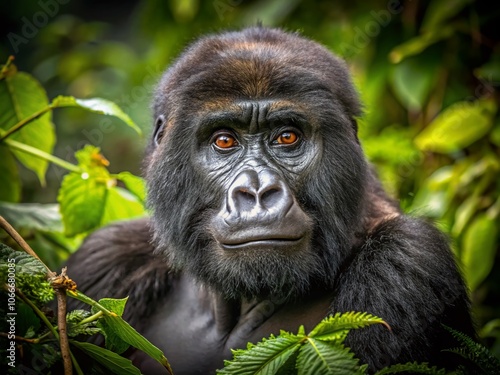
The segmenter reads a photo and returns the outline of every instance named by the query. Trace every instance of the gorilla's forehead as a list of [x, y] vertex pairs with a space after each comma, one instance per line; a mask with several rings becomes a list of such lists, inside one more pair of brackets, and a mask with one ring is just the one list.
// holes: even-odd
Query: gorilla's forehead
[[352, 90], [347, 69], [344, 63], [319, 44], [294, 34], [285, 33], [279, 30], [260, 28], [251, 28], [246, 30], [203, 38], [189, 47], [186, 51], [166, 73], [163, 78], [158, 90], [161, 94], [160, 102], [156, 103], [156, 111], [161, 110], [162, 103], [166, 106], [175, 107], [184, 101], [188, 101], [192, 107], [198, 102], [203, 103], [217, 98], [221, 103], [227, 100], [283, 99], [294, 100], [312, 104], [316, 104], [322, 100], [339, 102], [353, 114], [358, 112], [357, 94]]

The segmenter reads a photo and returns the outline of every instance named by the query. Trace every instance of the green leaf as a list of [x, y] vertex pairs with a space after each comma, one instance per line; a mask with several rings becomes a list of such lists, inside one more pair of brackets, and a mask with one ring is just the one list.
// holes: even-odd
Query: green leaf
[[71, 96], [59, 96], [53, 99], [52, 104], [55, 107], [76, 107], [100, 114], [117, 117], [123, 121], [130, 127], [134, 129], [138, 134], [142, 133], [141, 129], [134, 122], [117, 104], [108, 100], [100, 98], [82, 99], [78, 99]]
[[473, 196], [475, 195], [469, 197], [463, 202], [459, 205], [455, 213], [455, 221], [453, 225], [452, 231], [452, 235], [456, 237], [460, 235], [467, 224], [472, 217], [476, 212], [476, 211], [481, 201], [481, 199], [477, 196]]
[[248, 344], [247, 350], [239, 350], [233, 351], [234, 357], [233, 361], [225, 361], [225, 368], [217, 371], [217, 374], [246, 375], [261, 375], [276, 374], [282, 366], [286, 364], [287, 360], [300, 348], [302, 337], [283, 332], [277, 337], [272, 336], [268, 339], [264, 339], [256, 345]]
[[106, 196], [108, 191], [106, 181], [91, 177], [87, 172], [81, 174], [75, 173], [68, 173], [64, 178], [59, 191], [58, 197], [65, 230], [65, 235], [72, 236], [92, 230], [100, 225], [105, 205]]
[[297, 361], [298, 375], [320, 375], [343, 374], [364, 374], [363, 368], [358, 365], [359, 360], [355, 358], [353, 353], [341, 345], [329, 343], [312, 338], [308, 338], [307, 342], [301, 349]]
[[[22, 72], [13, 75], [9, 75], [0, 81], [0, 130], [7, 130], [21, 121], [49, 106], [48, 99], [45, 91], [37, 80], [30, 75]], [[11, 135], [9, 138], [39, 149], [48, 153], [52, 153], [55, 142], [55, 135], [54, 126], [51, 119], [52, 113], [49, 111]], [[45, 184], [45, 175], [48, 165], [48, 161], [39, 158], [18, 150], [12, 151], [21, 163], [29, 169], [34, 171], [37, 175], [41, 183]]]
[[2, 261], [0, 264], [0, 269], [7, 269], [7, 264], [9, 259], [14, 261], [16, 268], [16, 274], [24, 274], [36, 276], [40, 275], [44, 276], [47, 274], [47, 270], [43, 264], [37, 259], [26, 253], [22, 251], [16, 251], [2, 243], [0, 243], [0, 260]]
[[136, 348], [141, 350], [157, 361], [165, 367], [169, 366], [168, 362], [162, 351], [151, 343], [141, 335], [132, 327], [119, 316], [114, 317], [104, 316], [103, 319], [112, 331], [124, 341]]
[[491, 120], [496, 109], [494, 102], [489, 100], [479, 100], [474, 102], [461, 102], [453, 104], [441, 113], [416, 137], [415, 142], [418, 147], [424, 151], [430, 151], [442, 153], [452, 153], [468, 146], [488, 133], [493, 124]]
[[103, 298], [98, 301], [100, 305], [113, 312], [119, 316], [122, 316], [127, 302], [128, 301], [128, 297], [126, 297], [121, 299], [109, 298]]
[[497, 247], [498, 229], [498, 223], [494, 220], [484, 213], [480, 213], [473, 221], [466, 230], [464, 235], [461, 259], [464, 269], [465, 277], [471, 291], [474, 291], [488, 275], [492, 269]]
[[308, 337], [326, 341], [335, 341], [340, 344], [345, 338], [349, 330], [361, 328], [375, 324], [383, 324], [390, 328], [382, 319], [365, 312], [348, 312], [346, 313], [337, 313], [333, 316], [330, 316], [322, 320], [310, 333]]
[[122, 172], [115, 176], [118, 179], [123, 182], [128, 190], [138, 198], [140, 202], [144, 202], [145, 200], [146, 191], [145, 182], [143, 178], [136, 176], [129, 172]]
[[139, 375], [141, 374], [140, 370], [133, 365], [131, 360], [125, 358], [111, 351], [93, 344], [85, 342], [81, 342], [70, 340], [70, 343], [84, 352], [111, 371], [112, 373], [120, 375]]
[[137, 197], [133, 195], [129, 192], [119, 187], [110, 187], [108, 191], [101, 221], [101, 225], [105, 225], [114, 221], [130, 218], [140, 217], [145, 215], [145, 210], [143, 204], [138, 201]]
[[421, 56], [420, 58], [408, 58], [394, 66], [391, 81], [395, 92], [400, 102], [407, 108], [411, 110], [421, 110], [424, 106], [429, 93], [434, 83], [437, 70], [435, 68], [439, 64], [431, 65], [427, 56], [424, 60]]
[[[89, 231], [113, 221], [143, 216], [146, 212], [143, 205], [136, 196], [125, 190], [116, 186], [116, 180], [111, 176], [106, 168], [110, 164], [100, 153], [100, 148], [88, 145], [74, 154], [84, 173], [70, 173], [64, 177], [58, 196], [66, 235], [71, 236]], [[138, 189], [136, 179], [134, 187]]]
[[389, 58], [392, 63], [399, 63], [406, 58], [420, 53], [430, 46], [453, 35], [455, 31], [453, 27], [448, 26], [440, 28], [437, 30], [431, 30], [411, 39], [396, 47], [389, 53]]
[[62, 232], [63, 228], [61, 215], [59, 211], [59, 205], [55, 204], [22, 203], [13, 204], [9, 203], [0, 203], [0, 215], [4, 217], [8, 222], [16, 228], [45, 231], [50, 232]]
[[20, 200], [21, 190], [21, 181], [20, 181], [18, 168], [12, 152], [6, 147], [5, 147], [0, 144], [0, 194], [1, 200], [9, 202], [17, 202]]
[[[120, 354], [127, 350], [130, 344], [125, 341], [112, 329], [108, 325], [105, 319], [103, 318], [98, 320], [97, 325], [102, 331], [102, 333], [105, 337], [105, 342], [106, 348]], [[99, 300], [99, 304], [115, 314], [120, 317], [122, 316], [128, 297], [121, 299], [104, 298]], [[92, 310], [93, 315], [94, 314], [101, 310], [93, 305]]]

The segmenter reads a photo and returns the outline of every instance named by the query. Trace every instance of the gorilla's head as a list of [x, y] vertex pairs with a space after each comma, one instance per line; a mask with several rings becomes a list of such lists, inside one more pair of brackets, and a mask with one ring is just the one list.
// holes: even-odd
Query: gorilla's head
[[202, 38], [187, 49], [165, 73], [156, 91], [154, 107], [156, 123], [148, 159], [149, 204], [153, 212], [154, 238], [159, 252], [166, 255], [174, 266], [192, 274], [196, 279], [217, 289], [229, 298], [248, 297], [264, 297], [285, 298], [300, 294], [313, 287], [330, 287], [338, 268], [351, 250], [356, 231], [360, 229], [365, 193], [367, 167], [357, 138], [355, 117], [360, 114], [360, 106], [345, 64], [323, 47], [296, 34], [258, 27]]

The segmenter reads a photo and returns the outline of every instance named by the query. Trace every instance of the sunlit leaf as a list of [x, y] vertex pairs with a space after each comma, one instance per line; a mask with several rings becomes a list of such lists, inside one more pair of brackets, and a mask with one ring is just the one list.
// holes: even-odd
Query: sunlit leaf
[[99, 180], [95, 178], [90, 177], [88, 172], [82, 173], [70, 173], [64, 177], [58, 196], [62, 216], [66, 235], [71, 236], [89, 231], [99, 226], [101, 222], [105, 206], [106, 196], [108, 191], [106, 181]]
[[0, 200], [8, 202], [17, 202], [20, 200], [21, 184], [17, 165], [12, 152], [6, 147], [0, 145]]
[[83, 99], [79, 99], [69, 96], [58, 96], [52, 100], [52, 105], [56, 107], [76, 107], [88, 110], [100, 114], [114, 116], [122, 120], [129, 126], [134, 129], [137, 133], [141, 134], [141, 130], [127, 114], [115, 103], [105, 99], [99, 98]]
[[492, 127], [492, 117], [496, 110], [495, 102], [488, 100], [479, 100], [474, 102], [462, 102], [452, 105], [439, 114], [415, 139], [416, 144], [422, 151], [430, 151], [442, 153], [452, 153], [468, 146], [485, 135]]
[[129, 172], [120, 172], [116, 177], [125, 184], [126, 188], [140, 200], [138, 201], [145, 202], [146, 190], [144, 179], [140, 177], [134, 175]]
[[[0, 83], [0, 129], [6, 131], [15, 125], [20, 121], [25, 119], [43, 109], [48, 108], [49, 102], [45, 91], [38, 81], [30, 75], [23, 72], [6, 76]], [[39, 149], [51, 154], [55, 143], [55, 134], [51, 111], [49, 111], [29, 123], [16, 132], [9, 136], [9, 138]], [[48, 161], [39, 158], [18, 150], [11, 150], [21, 163], [29, 169], [34, 171], [43, 185], [45, 182], [45, 175], [48, 165]]]
[[492, 269], [497, 247], [498, 232], [499, 230], [497, 221], [486, 214], [482, 213], [477, 216], [467, 228], [464, 235], [461, 260], [464, 267], [464, 271], [466, 279], [471, 290], [474, 291], [487, 276]]

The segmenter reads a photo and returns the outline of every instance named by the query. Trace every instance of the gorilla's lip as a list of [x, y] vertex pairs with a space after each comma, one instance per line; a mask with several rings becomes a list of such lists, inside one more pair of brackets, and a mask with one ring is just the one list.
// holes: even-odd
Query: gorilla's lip
[[270, 238], [252, 239], [236, 241], [220, 242], [221, 246], [225, 249], [229, 249], [234, 250], [234, 249], [253, 248], [259, 248], [266, 247], [264, 248], [275, 247], [283, 247], [292, 246], [298, 244], [304, 237], [286, 238], [282, 238], [278, 237], [276, 238]]

